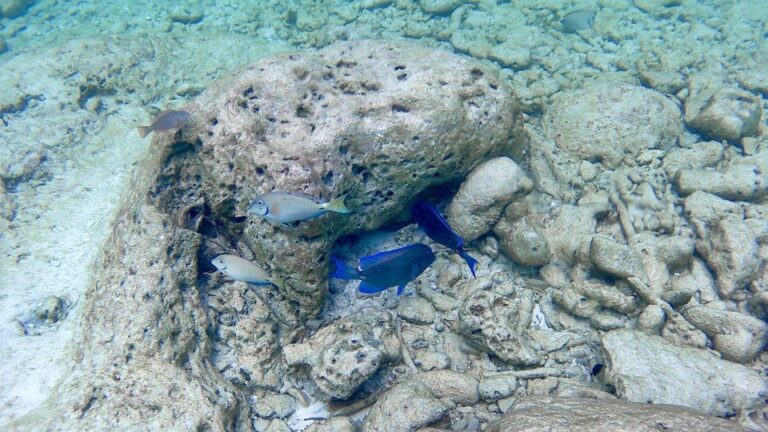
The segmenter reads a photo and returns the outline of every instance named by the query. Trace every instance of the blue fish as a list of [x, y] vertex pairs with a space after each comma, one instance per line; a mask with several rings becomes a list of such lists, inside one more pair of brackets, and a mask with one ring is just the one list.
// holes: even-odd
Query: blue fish
[[393, 286], [398, 286], [397, 295], [401, 294], [407, 284], [415, 279], [436, 260], [435, 256], [430, 247], [419, 243], [388, 251], [382, 252], [366, 257], [360, 258], [358, 268], [352, 268], [343, 263], [338, 257], [332, 256], [332, 277], [343, 279], [354, 279], [361, 280], [359, 288], [360, 292], [368, 294], [375, 294]]
[[475, 268], [478, 262], [466, 252], [463, 247], [463, 238], [453, 231], [449, 224], [431, 203], [416, 203], [411, 209], [412, 216], [418, 224], [431, 239], [457, 252], [467, 263], [473, 276], [476, 277]]

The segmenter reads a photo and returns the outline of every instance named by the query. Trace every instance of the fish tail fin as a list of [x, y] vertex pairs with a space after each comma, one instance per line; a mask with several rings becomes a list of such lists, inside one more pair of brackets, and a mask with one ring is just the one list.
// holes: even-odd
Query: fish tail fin
[[332, 263], [331, 264], [331, 277], [342, 279], [355, 279], [359, 278], [359, 274], [355, 269], [348, 266], [344, 263], [337, 257], [331, 256]]
[[145, 138], [151, 131], [151, 126], [138, 126], [137, 128], [138, 134], [139, 134], [141, 138]]
[[398, 286], [397, 292], [397, 296], [399, 296], [403, 293], [405, 286], [405, 284]]
[[319, 205], [324, 210], [338, 213], [345, 214], [351, 213], [351, 210], [347, 208], [344, 202], [346, 195], [341, 196], [334, 199], [329, 202]]
[[472, 275], [476, 278], [476, 274], [475, 269], [478, 262], [477, 260], [472, 257], [462, 248], [461, 247], [458, 251], [459, 255], [466, 261], [471, 271]]
[[285, 279], [277, 277], [273, 277], [268, 281], [277, 287], [284, 291], [286, 286], [286, 284]]

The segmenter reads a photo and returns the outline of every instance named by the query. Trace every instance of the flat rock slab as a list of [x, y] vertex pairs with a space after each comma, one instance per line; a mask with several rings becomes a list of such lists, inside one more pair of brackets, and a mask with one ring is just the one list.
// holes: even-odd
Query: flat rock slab
[[707, 431], [713, 432], [740, 431], [745, 430], [735, 423], [681, 407], [669, 405], [653, 405], [606, 399], [534, 397], [519, 400], [501, 420], [490, 425], [488, 432], [514, 432], [518, 431], [533, 432], [588, 432], [599, 431], [656, 432], [661, 431], [674, 432]]
[[623, 399], [631, 401], [684, 406], [717, 416], [730, 416], [742, 409], [749, 409], [768, 394], [768, 385], [757, 372], [736, 363], [726, 361], [700, 349], [676, 346], [657, 336], [650, 336], [639, 331], [623, 329], [609, 332], [603, 336], [602, 341], [606, 364], [606, 380], [615, 386], [617, 394]]

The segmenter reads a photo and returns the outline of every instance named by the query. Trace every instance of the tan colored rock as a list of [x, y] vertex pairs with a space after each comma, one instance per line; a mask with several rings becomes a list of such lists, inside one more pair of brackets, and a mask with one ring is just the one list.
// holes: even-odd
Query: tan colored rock
[[680, 110], [672, 101], [656, 91], [631, 85], [610, 83], [597, 85], [584, 89], [563, 92], [555, 95], [543, 118], [542, 123], [545, 136], [554, 143], [558, 149], [576, 160], [598, 160], [614, 168], [624, 159], [631, 161], [644, 150], [651, 149], [667, 150], [673, 145], [683, 130]]
[[716, 222], [706, 234], [706, 239], [697, 243], [697, 250], [705, 259], [716, 275], [719, 292], [723, 298], [730, 298], [746, 287], [749, 282], [756, 277], [760, 264], [758, 253], [759, 248], [753, 232], [744, 222], [742, 218], [735, 216], [727, 216]]
[[[338, 237], [354, 232], [374, 229], [400, 214], [421, 190], [463, 178], [481, 161], [510, 149], [509, 135], [518, 127], [515, 104], [506, 85], [490, 70], [462, 57], [402, 42], [384, 43], [371, 41], [336, 44], [318, 51], [263, 59], [210, 86], [188, 109], [194, 112], [183, 133], [166, 144], [178, 150], [168, 161], [166, 184], [155, 191], [162, 208], [182, 221], [186, 212], [204, 213], [208, 222], [216, 221], [218, 232], [243, 232], [237, 240], [254, 253], [254, 260], [275, 275], [291, 278], [281, 294], [299, 306], [301, 317], [318, 313], [327, 289], [329, 251]], [[248, 216], [246, 210], [256, 195], [272, 190], [305, 193], [327, 200], [345, 194], [350, 215], [330, 214], [289, 227], [274, 226], [256, 215]]]
[[590, 244], [590, 256], [596, 268], [608, 274], [621, 278], [627, 278], [632, 276], [641, 277], [644, 273], [641, 258], [632, 248], [621, 244], [610, 238], [603, 236], [594, 236]]
[[[686, 195], [698, 191], [708, 192], [732, 200], [760, 200], [768, 195], [768, 181], [763, 173], [763, 168], [768, 168], [768, 161], [761, 164], [741, 163], [733, 164], [724, 169], [716, 171], [707, 169], [680, 169], [674, 178], [675, 183], [682, 194]], [[762, 158], [768, 158], [768, 151], [764, 151]]]
[[664, 430], [672, 432], [703, 431], [720, 432], [729, 432], [743, 430], [738, 424], [706, 415], [696, 411], [677, 406], [627, 402], [607, 399], [599, 400], [588, 398], [531, 397], [518, 400], [502, 419], [490, 425], [487, 432], [581, 432], [606, 431], [627, 432], [657, 432], [661, 424]]
[[741, 313], [725, 311], [702, 306], [695, 306], [683, 309], [683, 314], [690, 323], [706, 333], [713, 342], [715, 350], [721, 353], [725, 359], [741, 363], [749, 363], [761, 352], [768, 342], [768, 324], [758, 319]]
[[737, 87], [730, 87], [710, 77], [698, 76], [693, 78], [689, 85], [689, 94], [685, 104], [685, 122], [691, 127], [714, 139], [736, 141], [745, 136], [755, 135], [762, 115], [762, 108], [759, 97]]
[[604, 352], [606, 381], [614, 386], [619, 397], [633, 402], [680, 405], [718, 416], [730, 416], [742, 410], [748, 410], [768, 395], [768, 385], [758, 373], [744, 366], [721, 359], [704, 350], [673, 345], [660, 337], [647, 335], [639, 331], [622, 329], [609, 332], [602, 336], [602, 347]]
[[507, 204], [516, 199], [530, 192], [533, 188], [533, 184], [524, 171], [512, 160], [506, 157], [500, 157], [486, 162], [474, 169], [463, 183], [447, 209], [446, 217], [452, 228], [468, 242], [476, 239], [489, 231], [498, 220]]
[[548, 264], [552, 257], [552, 253], [543, 230], [536, 225], [528, 222], [526, 218], [521, 219], [514, 221], [510, 221], [510, 218], [505, 216], [494, 226], [493, 231], [499, 238], [499, 242], [501, 249], [507, 257], [516, 263], [522, 266], [529, 266], [540, 267]]
[[439, 400], [426, 385], [418, 381], [412, 381], [399, 384], [386, 392], [371, 408], [362, 429], [365, 432], [414, 431], [421, 427], [430, 425], [441, 419], [448, 411], [449, 405]]
[[504, 361], [517, 366], [531, 366], [543, 364], [543, 359], [540, 353], [534, 348], [530, 339], [524, 332], [530, 323], [533, 305], [532, 299], [528, 291], [518, 291], [516, 296], [505, 295], [504, 291], [510, 289], [501, 285], [494, 285], [487, 288], [481, 288], [474, 291], [468, 296], [459, 309], [459, 331], [478, 348], [494, 355]]
[[458, 405], [469, 406], [476, 404], [479, 400], [478, 385], [478, 380], [469, 374], [461, 373], [450, 370], [436, 370], [415, 375], [410, 379], [423, 383], [432, 390], [435, 397], [442, 399], [447, 399]]
[[353, 422], [348, 417], [332, 417], [332, 418], [315, 422], [306, 428], [303, 432], [356, 432], [357, 430]]
[[283, 353], [286, 364], [290, 366], [303, 366], [309, 368], [309, 377], [326, 396], [345, 400], [364, 382], [374, 374], [384, 363], [393, 361], [400, 358], [400, 342], [395, 331], [391, 316], [386, 311], [372, 310], [363, 310], [355, 314], [348, 316], [322, 328], [308, 340], [283, 347]]

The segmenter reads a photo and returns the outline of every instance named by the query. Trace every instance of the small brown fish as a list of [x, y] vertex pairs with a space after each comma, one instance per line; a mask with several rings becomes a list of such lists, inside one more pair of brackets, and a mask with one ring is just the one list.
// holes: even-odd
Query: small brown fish
[[137, 128], [139, 135], [143, 138], [147, 136], [150, 132], [157, 131], [162, 131], [180, 128], [190, 117], [190, 113], [186, 111], [165, 110], [159, 113], [152, 121], [151, 125], [147, 126], [140, 126]]

